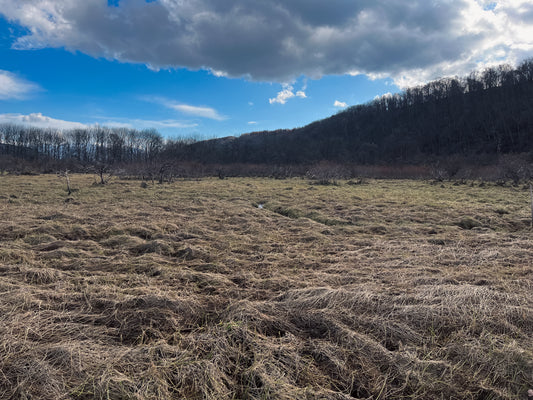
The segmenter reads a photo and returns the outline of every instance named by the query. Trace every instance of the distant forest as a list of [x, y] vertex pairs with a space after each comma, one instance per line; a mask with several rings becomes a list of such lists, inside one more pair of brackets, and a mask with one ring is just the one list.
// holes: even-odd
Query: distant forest
[[330, 117], [297, 129], [257, 132], [231, 137], [201, 141], [164, 139], [156, 130], [95, 127], [63, 131], [8, 124], [0, 125], [0, 169], [31, 168], [42, 173], [65, 168], [82, 171], [94, 166], [125, 167], [131, 166], [167, 169], [174, 165], [192, 163], [200, 165], [240, 165], [297, 166], [328, 162], [347, 165], [427, 165], [455, 157], [468, 160], [472, 163], [494, 163], [501, 155], [521, 154], [533, 161], [533, 59], [523, 61], [517, 68], [504, 65], [487, 69], [462, 78], [442, 78], [424, 85], [407, 89], [401, 93], [383, 96], [368, 103], [351, 107]]

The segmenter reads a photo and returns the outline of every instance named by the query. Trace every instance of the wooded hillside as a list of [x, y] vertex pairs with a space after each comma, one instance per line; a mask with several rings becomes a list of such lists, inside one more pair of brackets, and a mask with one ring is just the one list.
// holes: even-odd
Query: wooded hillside
[[479, 157], [532, 151], [533, 147], [533, 60], [528, 60], [519, 65], [515, 70], [506, 65], [488, 69], [481, 73], [474, 73], [464, 78], [443, 78], [419, 87], [407, 89], [403, 93], [383, 96], [369, 103], [352, 107], [329, 118], [318, 121], [299, 129], [252, 133], [236, 138], [229, 138], [193, 144], [187, 156], [191, 158], [220, 162], [281, 163], [311, 163], [323, 160], [361, 164], [371, 164], [426, 163], [440, 157], [458, 155]]
[[23, 160], [40, 170], [52, 170], [64, 165], [81, 170], [95, 164], [116, 165], [148, 165], [187, 162], [210, 164], [308, 165], [323, 161], [356, 165], [427, 165], [452, 156], [467, 158], [474, 164], [495, 162], [500, 155], [528, 152], [533, 159], [533, 60], [526, 60], [514, 69], [506, 65], [475, 72], [464, 78], [443, 78], [418, 87], [410, 88], [401, 93], [385, 95], [366, 104], [351, 107], [330, 117], [297, 129], [250, 133], [237, 137], [229, 137], [204, 141], [164, 139], [156, 130], [112, 129], [98, 126], [66, 132], [15, 125], [0, 125], [0, 151], [3, 168], [14, 165], [13, 160]]

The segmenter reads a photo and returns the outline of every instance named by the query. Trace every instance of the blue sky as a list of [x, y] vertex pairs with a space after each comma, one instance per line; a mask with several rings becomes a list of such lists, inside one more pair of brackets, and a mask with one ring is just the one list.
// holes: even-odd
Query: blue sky
[[475, 0], [409, 1], [399, 0], [394, 3], [379, 1], [329, 0], [327, 9], [320, 0], [263, 1], [244, 0], [237, 6], [212, 0], [113, 0], [35, 0], [31, 2], [0, 0], [0, 122], [13, 122], [64, 128], [95, 124], [143, 129], [153, 127], [166, 136], [189, 136], [204, 138], [237, 135], [252, 131], [298, 127], [333, 114], [347, 106], [363, 103], [386, 93], [442, 76], [463, 75], [472, 70], [503, 62], [515, 63], [533, 55], [533, 8], [527, 1], [515, 0], [492, 2]]

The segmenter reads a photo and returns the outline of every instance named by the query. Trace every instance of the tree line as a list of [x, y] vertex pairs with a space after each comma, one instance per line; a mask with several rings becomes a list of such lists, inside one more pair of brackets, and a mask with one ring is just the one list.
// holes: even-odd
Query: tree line
[[368, 165], [375, 164], [424, 164], [438, 159], [457, 155], [481, 159], [490, 159], [503, 154], [529, 152], [533, 150], [533, 60], [526, 60], [515, 68], [503, 65], [472, 73], [467, 77], [442, 78], [418, 87], [409, 88], [401, 93], [385, 95], [368, 103], [351, 107], [333, 116], [297, 129], [249, 133], [236, 138], [227, 138], [191, 144], [191, 148], [187, 155], [191, 159], [202, 159], [222, 163], [234, 162], [259, 163], [306, 164], [327, 161]]
[[68, 161], [76, 161], [82, 164], [99, 162], [108, 164], [137, 162], [153, 160], [161, 152], [165, 143], [161, 135], [154, 128], [140, 131], [134, 129], [118, 128], [109, 128], [98, 126], [63, 131], [49, 128], [45, 129], [29, 126], [14, 124], [1, 124], [0, 131], [1, 154], [17, 157], [31, 161], [59, 160]]
[[41, 170], [68, 165], [76, 170], [91, 165], [160, 165], [160, 169], [172, 163], [196, 163], [204, 165], [270, 165], [306, 165], [324, 162], [364, 165], [428, 165], [436, 160], [457, 156], [467, 157], [475, 162], [485, 162], [501, 155], [529, 152], [533, 158], [533, 60], [525, 60], [515, 68], [503, 65], [472, 73], [466, 77], [443, 78], [394, 94], [387, 94], [368, 103], [351, 107], [330, 117], [296, 129], [248, 133], [240, 136], [200, 141], [189, 139], [165, 139], [154, 129], [141, 130], [95, 126], [65, 131], [10, 124], [0, 125], [0, 155], [5, 160], [23, 160]]

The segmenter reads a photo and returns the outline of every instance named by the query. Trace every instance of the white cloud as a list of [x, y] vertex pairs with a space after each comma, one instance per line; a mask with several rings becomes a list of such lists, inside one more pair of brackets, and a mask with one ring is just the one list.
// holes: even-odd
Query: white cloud
[[68, 121], [56, 119], [42, 115], [41, 113], [33, 113], [28, 115], [18, 114], [0, 114], [0, 123], [8, 123], [26, 125], [41, 128], [49, 128], [63, 130], [88, 128], [88, 125], [77, 122]]
[[342, 102], [337, 100], [335, 100], [334, 105], [334, 107], [344, 108], [347, 107], [347, 103], [346, 102]]
[[142, 100], [162, 105], [166, 107], [187, 115], [215, 120], [220, 121], [226, 120], [228, 118], [221, 114], [213, 108], [204, 106], [196, 106], [185, 104], [179, 103], [173, 100], [168, 99], [163, 97], [153, 96], [145, 96], [141, 98]]
[[282, 104], [286, 104], [287, 101], [291, 98], [295, 97], [295, 95], [292, 91], [292, 88], [286, 88], [279, 92], [278, 91], [277, 97], [269, 99], [269, 103], [272, 104], [277, 103]]
[[[191, 128], [196, 127], [199, 125], [196, 123], [189, 123], [181, 121], [173, 120], [165, 120], [155, 121], [147, 120], [143, 120], [142, 123], [151, 127], [172, 128]], [[135, 123], [139, 120], [134, 120]]]
[[97, 123], [91, 124], [86, 124], [78, 122], [56, 119], [46, 116], [41, 113], [32, 113], [27, 115], [11, 113], [13, 114], [0, 114], [0, 124], [5, 123], [30, 126], [47, 129], [46, 128], [61, 130], [80, 129], [86, 129], [96, 125], [105, 126], [111, 128], [143, 129], [150, 128], [162, 129], [171, 128], [193, 128], [199, 125], [195, 123], [174, 120], [170, 119], [166, 120], [149, 120], [121, 118], [102, 118]]
[[251, 125], [255, 125], [259, 123], [256, 121], [249, 121], [248, 124]]
[[0, 70], [0, 100], [17, 99], [23, 99], [27, 97], [31, 94], [35, 92], [40, 90], [40, 88], [37, 84], [30, 82], [24, 80], [18, 77], [14, 74], [8, 71]]
[[304, 90], [306, 89], [306, 84], [301, 90], [294, 93], [294, 89], [292, 85], [284, 84], [282, 86], [282, 91], [278, 92], [277, 97], [268, 99], [270, 104], [276, 104], [274, 103], [285, 104], [290, 99], [296, 97], [303, 98], [307, 98], [306, 94]]
[[228, 73], [224, 72], [226, 71], [221, 71], [213, 69], [210, 69], [210, 73], [215, 76], [218, 77], [228, 77]]
[[390, 92], [388, 92], [381, 95], [376, 95], [373, 100], [388, 99], [392, 99], [394, 95]]
[[[260, 2], [256, 0], [242, 0], [237, 2], [214, 0], [161, 0], [149, 2], [142, 0], [122, 0], [117, 7], [108, 7], [106, 0], [40, 0], [24, 1], [0, 0], [0, 14], [28, 29], [28, 33], [15, 41], [14, 47], [21, 49], [60, 47], [80, 51], [93, 56], [145, 64], [154, 69], [186, 67], [192, 70], [206, 69], [216, 76], [243, 77], [255, 80], [289, 82], [301, 75], [316, 78], [329, 74], [361, 73], [373, 77], [390, 77], [403, 86], [447, 75], [463, 75], [474, 69], [501, 62], [514, 63], [524, 58], [533, 56], [533, 5], [530, 0], [497, 0], [495, 5], [489, 0], [382, 0], [364, 1], [328, 0], [328, 6], [321, 0], [296, 0]], [[282, 104], [299, 93], [284, 89], [272, 102]]]
[[104, 122], [97, 124], [100, 126], [111, 128], [116, 128], [133, 129], [134, 127], [133, 123], [127, 122], [122, 122], [110, 120], [111, 121], [102, 121]]
[[172, 128], [178, 128], [180, 129], [197, 127], [199, 125], [195, 123], [169, 119], [165, 120], [149, 120], [137, 119], [119, 118], [114, 119], [109, 119], [98, 124], [109, 127], [126, 128], [142, 129], [151, 128], [161, 129]]
[[184, 104], [174, 104], [169, 106], [170, 107], [184, 114], [205, 118], [221, 121], [227, 119], [225, 116], [219, 114], [215, 109], [208, 107], [203, 107], [195, 106]]

